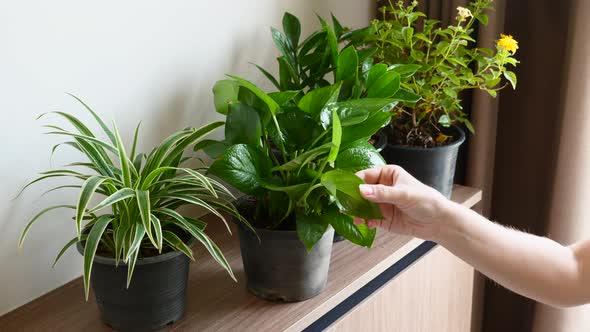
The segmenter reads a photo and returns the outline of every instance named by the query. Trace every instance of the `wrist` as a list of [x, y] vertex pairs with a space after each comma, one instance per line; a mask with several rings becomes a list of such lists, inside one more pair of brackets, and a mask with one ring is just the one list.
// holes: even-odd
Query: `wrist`
[[439, 228], [433, 241], [443, 245], [450, 242], [462, 233], [462, 223], [461, 225], [462, 216], [468, 208], [444, 198], [440, 203], [441, 214], [438, 222]]

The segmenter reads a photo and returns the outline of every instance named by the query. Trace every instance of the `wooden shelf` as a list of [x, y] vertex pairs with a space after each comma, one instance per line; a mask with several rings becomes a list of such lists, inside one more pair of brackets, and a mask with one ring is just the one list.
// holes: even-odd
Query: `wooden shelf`
[[[315, 321], [421, 244], [423, 240], [378, 231], [373, 247], [369, 250], [355, 246], [345, 241], [334, 244], [328, 284], [324, 292], [312, 299], [303, 302], [291, 303], [277, 303], [260, 300], [247, 291], [237, 235], [229, 236], [223, 229], [220, 222], [210, 224], [208, 232], [224, 252], [236, 275], [239, 283], [234, 283], [222, 268], [217, 265], [202, 248], [196, 246], [194, 250], [196, 259], [191, 265], [187, 298], [187, 310], [183, 319], [168, 328], [169, 331], [300, 331]], [[0, 318], [0, 331], [7, 331], [111, 331], [100, 320], [99, 314], [92, 295], [88, 303], [84, 302], [82, 280], [78, 278], [55, 290], [5, 315]], [[453, 194], [453, 200], [470, 208], [481, 200], [481, 190], [456, 185]]]

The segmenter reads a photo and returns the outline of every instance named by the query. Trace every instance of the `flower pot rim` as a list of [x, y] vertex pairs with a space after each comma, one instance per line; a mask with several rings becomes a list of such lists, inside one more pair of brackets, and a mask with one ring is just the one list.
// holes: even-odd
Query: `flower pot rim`
[[445, 149], [452, 148], [460, 145], [465, 142], [466, 136], [464, 132], [461, 128], [455, 126], [451, 126], [459, 135], [458, 139], [449, 144], [433, 147], [425, 147], [427, 148], [422, 147], [408, 146], [396, 144], [392, 144], [388, 142], [387, 145], [400, 149], [420, 151], [430, 150]]
[[[184, 255], [184, 253], [180, 251], [173, 251], [162, 254], [143, 258], [139, 257], [138, 256], [135, 266], [153, 264], [172, 259], [180, 255]], [[103, 256], [96, 254], [93, 261], [101, 264], [108, 265], [116, 265], [115, 258]], [[76, 245], [78, 251], [83, 257], [84, 249], [79, 241]], [[187, 246], [190, 248], [194, 245], [195, 241], [196, 241], [194, 237], [190, 237], [192, 238], [187, 242]], [[127, 263], [124, 263], [120, 258], [118, 266], [127, 266]]]

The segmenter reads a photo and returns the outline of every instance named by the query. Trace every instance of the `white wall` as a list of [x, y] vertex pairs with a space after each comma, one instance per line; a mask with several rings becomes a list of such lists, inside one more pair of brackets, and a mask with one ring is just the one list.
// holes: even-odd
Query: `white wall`
[[20, 188], [38, 172], [76, 160], [77, 154], [67, 147], [59, 151], [50, 166], [50, 148], [60, 139], [43, 135], [41, 126], [49, 120], [63, 122], [55, 117], [34, 121], [38, 114], [57, 109], [72, 112], [84, 119], [90, 119], [73, 100], [63, 93], [70, 92], [79, 95], [107, 120], [116, 119], [124, 137], [129, 139], [135, 124], [142, 119], [141, 147], [146, 149], [174, 131], [186, 126], [196, 126], [219, 118], [213, 110], [211, 86], [226, 73], [239, 74], [270, 87], [248, 62], [254, 62], [274, 69], [277, 54], [270, 37], [269, 26], [279, 27], [282, 14], [286, 9], [303, 19], [304, 35], [318, 25], [314, 11], [327, 18], [331, 10], [344, 24], [354, 27], [366, 26], [372, 13], [373, 0], [246, 0], [109, 1], [89, 2], [56, 0], [52, 1], [5, 1], [0, 4], [0, 179], [0, 314], [7, 312], [81, 275], [81, 257], [72, 249], [52, 271], [51, 263], [63, 244], [75, 234], [75, 228], [65, 211], [55, 211], [33, 228], [20, 251], [16, 249], [18, 237], [28, 219], [43, 207], [50, 204], [75, 202], [76, 191], [64, 191], [56, 195], [39, 198], [39, 194], [59, 182], [40, 184], [14, 202], [10, 200]]

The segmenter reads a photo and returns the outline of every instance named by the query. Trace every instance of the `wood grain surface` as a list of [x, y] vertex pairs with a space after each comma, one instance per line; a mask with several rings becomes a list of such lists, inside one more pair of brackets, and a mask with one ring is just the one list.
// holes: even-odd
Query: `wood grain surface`
[[[187, 310], [183, 319], [166, 329], [172, 331], [299, 331], [313, 322], [400, 259], [424, 241], [417, 239], [379, 231], [374, 244], [370, 250], [353, 245], [345, 241], [334, 244], [328, 282], [326, 290], [313, 299], [296, 303], [276, 303], [260, 300], [247, 291], [237, 235], [231, 236], [225, 231], [220, 222], [212, 222], [208, 227], [207, 232], [219, 246], [234, 269], [238, 282], [233, 282], [222, 268], [218, 266], [200, 246], [195, 246], [194, 251], [196, 259], [191, 265], [187, 298]], [[55, 290], [35, 300], [0, 317], [0, 331], [111, 331], [101, 322], [92, 294], [88, 303], [84, 302], [82, 281], [78, 278]], [[481, 199], [481, 191], [469, 187], [455, 186], [453, 194], [453, 200], [466, 206], [471, 207]]]

